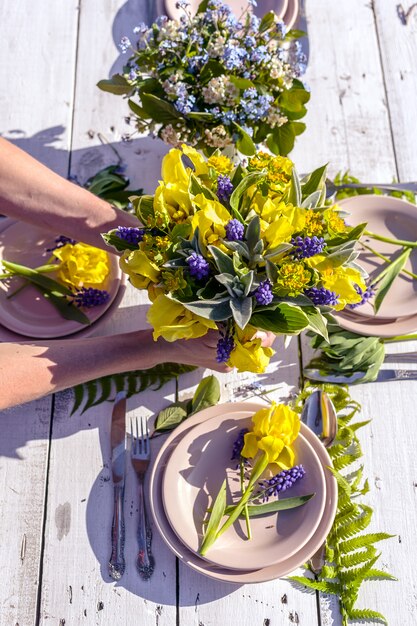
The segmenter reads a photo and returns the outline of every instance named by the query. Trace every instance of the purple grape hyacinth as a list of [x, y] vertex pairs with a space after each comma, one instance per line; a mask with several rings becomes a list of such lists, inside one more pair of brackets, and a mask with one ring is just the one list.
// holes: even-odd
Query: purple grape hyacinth
[[116, 229], [115, 233], [119, 238], [131, 244], [136, 245], [142, 241], [145, 233], [145, 229], [136, 227], [126, 227], [120, 226]]
[[51, 248], [47, 248], [46, 250], [47, 252], [51, 252], [64, 246], [68, 244], [74, 245], [77, 243], [76, 240], [63, 235], [59, 235], [55, 240], [55, 246]]
[[236, 460], [240, 461], [241, 457], [241, 453], [244, 446], [244, 436], [248, 431], [247, 427], [240, 430], [240, 431], [237, 438], [233, 444], [231, 460]]
[[219, 363], [224, 363], [228, 361], [231, 353], [235, 346], [234, 341], [232, 335], [227, 335], [225, 336], [221, 336], [218, 341], [217, 346], [217, 352], [216, 361]]
[[259, 286], [254, 293], [256, 300], [259, 305], [267, 305], [271, 303], [273, 299], [272, 286], [270, 281], [267, 279], [260, 282]]
[[362, 298], [360, 302], [347, 305], [350, 309], [354, 309], [365, 304], [368, 300], [374, 296], [376, 292], [376, 287], [372, 284], [371, 284], [367, 286], [365, 290], [363, 290], [357, 285], [355, 285], [355, 289], [357, 292], [361, 297]]
[[295, 257], [299, 259], [312, 257], [317, 254], [321, 254], [326, 244], [323, 238], [314, 236], [310, 237], [306, 236], [306, 237], [297, 236], [297, 237], [291, 239], [291, 243], [294, 247], [293, 253]]
[[244, 237], [244, 225], [240, 221], [236, 219], [231, 219], [227, 224], [225, 229], [226, 231], [226, 239], [229, 241], [242, 241]]
[[319, 288], [313, 287], [304, 292], [306, 296], [312, 300], [313, 304], [320, 306], [324, 306], [325, 305], [330, 306], [334, 306], [338, 304], [338, 300], [339, 296], [334, 292], [327, 289], [323, 287]]
[[110, 299], [110, 295], [107, 291], [93, 288], [85, 288], [83, 287], [74, 294], [71, 301], [78, 307], [91, 308], [105, 304]]
[[259, 485], [263, 492], [262, 497], [264, 502], [273, 496], [277, 496], [281, 492], [285, 491], [292, 487], [298, 480], [303, 478], [306, 472], [302, 465], [298, 465], [286, 470], [284, 470], [272, 478], [267, 480], [259, 481]]
[[190, 275], [194, 277], [198, 280], [205, 278], [210, 274], [210, 267], [208, 262], [204, 258], [204, 257], [196, 252], [193, 252], [187, 257], [186, 262], [189, 266], [190, 271]]
[[217, 181], [217, 196], [221, 202], [228, 202], [233, 191], [233, 185], [229, 177], [225, 175], [219, 174]]

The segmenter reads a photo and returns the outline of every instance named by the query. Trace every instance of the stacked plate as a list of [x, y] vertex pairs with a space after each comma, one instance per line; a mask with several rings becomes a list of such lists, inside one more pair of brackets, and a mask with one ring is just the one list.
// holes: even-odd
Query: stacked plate
[[[123, 296], [125, 285], [116, 255], [109, 254], [110, 270], [106, 288], [110, 295], [109, 300], [104, 304], [84, 311], [91, 323], [87, 326], [82, 325], [75, 321], [64, 319], [51, 303], [47, 301], [33, 285], [28, 285], [12, 298], [8, 297], [22, 285], [22, 280], [16, 277], [8, 281], [0, 281], [0, 341], [23, 341], [26, 337], [42, 339], [71, 336], [84, 337], [93, 333], [101, 323], [111, 315], [119, 304]], [[0, 218], [0, 266], [3, 259], [33, 268], [46, 264], [51, 256], [49, 249], [54, 248], [55, 236], [42, 228], [5, 218]]]
[[[262, 0], [253, 8], [253, 12], [260, 17], [272, 10], [286, 25], [288, 29], [293, 28], [299, 13], [299, 0]], [[178, 0], [164, 0], [166, 14], [173, 19], [178, 19], [184, 14], [183, 10], [176, 6]], [[248, 8], [248, 4], [247, 0], [225, 0], [225, 4], [229, 5], [235, 15], [238, 17]], [[188, 10], [192, 14], [196, 13], [201, 0], [190, 0]]]
[[332, 525], [337, 506], [337, 489], [335, 480], [327, 468], [331, 464], [330, 457], [316, 436], [303, 424], [295, 445], [296, 463], [304, 466], [307, 474], [282, 496], [289, 497], [315, 493], [314, 497], [301, 507], [251, 519], [252, 539], [247, 541], [244, 521], [238, 521], [221, 536], [203, 558], [198, 552], [203, 534], [203, 520], [226, 475], [228, 499], [239, 497], [240, 481], [235, 462], [230, 460], [232, 447], [241, 429], [250, 427], [252, 415], [263, 406], [253, 403], [229, 403], [206, 409], [190, 417], [169, 436], [159, 452], [150, 479], [150, 504], [155, 523], [168, 546], [186, 564], [195, 570], [212, 578], [235, 583], [255, 583], [274, 579], [288, 574], [308, 560], [323, 543]]
[[[400, 272], [395, 280], [382, 303], [378, 313], [374, 312], [372, 304], [367, 303], [356, 308], [343, 310], [337, 314], [339, 325], [347, 330], [366, 335], [386, 337], [417, 332], [417, 282], [410, 276]], [[341, 209], [348, 214], [345, 218], [348, 224], [354, 226], [366, 222], [368, 231], [386, 237], [398, 240], [417, 241], [417, 206], [394, 197], [379, 195], [359, 195], [337, 202]], [[369, 283], [378, 274], [385, 265], [385, 261], [365, 248], [360, 252], [359, 263], [369, 273]], [[367, 246], [394, 262], [402, 248], [385, 242], [363, 237]], [[404, 269], [417, 274], [417, 249], [413, 249]]]

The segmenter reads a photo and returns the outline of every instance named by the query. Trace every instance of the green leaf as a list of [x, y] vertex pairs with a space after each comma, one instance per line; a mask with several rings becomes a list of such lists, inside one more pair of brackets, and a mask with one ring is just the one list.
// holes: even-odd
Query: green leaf
[[243, 78], [231, 75], [229, 78], [230, 82], [235, 85], [238, 89], [243, 90], [250, 88], [255, 86], [253, 81]]
[[328, 342], [327, 320], [321, 313], [319, 309], [315, 307], [303, 307], [303, 312], [307, 315], [309, 323], [308, 324], [309, 329], [323, 337]]
[[215, 321], [225, 321], [231, 317], [230, 298], [226, 297], [224, 298], [220, 298], [216, 300], [197, 301], [189, 302], [181, 302], [182, 305], [194, 313], [208, 319]]
[[209, 245], [208, 249], [213, 257], [215, 263], [219, 272], [222, 273], [226, 273], [234, 275], [235, 273], [233, 264], [233, 260], [225, 253], [219, 248], [215, 246]]
[[297, 334], [309, 326], [308, 316], [304, 314], [303, 310], [299, 307], [284, 303], [280, 303], [275, 310], [264, 310], [258, 313], [256, 309], [251, 319], [250, 323], [259, 329], [273, 332], [279, 334]]
[[374, 610], [366, 609], [357, 609], [353, 610], [349, 610], [348, 615], [349, 619], [356, 621], [366, 621], [379, 622], [388, 625], [388, 621], [381, 613]]
[[141, 93], [141, 101], [145, 112], [156, 122], [165, 124], [174, 123], [182, 116], [172, 104], [150, 93]]
[[3, 260], [2, 263], [5, 268], [13, 274], [24, 278], [34, 284], [37, 285], [46, 291], [48, 290], [65, 295], [72, 296], [72, 291], [67, 287], [49, 277], [42, 274], [31, 268], [15, 263], [9, 261]]
[[41, 292], [45, 299], [47, 299], [57, 310], [64, 319], [74, 321], [84, 325], [89, 325], [91, 322], [89, 318], [77, 307], [68, 301], [65, 296], [49, 291], [47, 291], [37, 285], [35, 285]]
[[216, 535], [221, 521], [224, 515], [226, 504], [226, 478], [222, 484], [217, 496], [214, 502], [203, 541], [199, 551], [200, 555], [204, 555], [216, 539]]
[[155, 431], [158, 432], [168, 431], [173, 429], [181, 423], [187, 416], [187, 411], [185, 406], [183, 402], [177, 402], [179, 403], [174, 403], [167, 407], [161, 410], [158, 415], [155, 422]]
[[128, 242], [122, 239], [116, 235], [116, 229], [112, 230], [107, 233], [102, 233], [101, 235], [106, 244], [112, 247], [117, 251], [132, 250], [138, 250], [138, 245]]
[[293, 166], [291, 177], [291, 182], [289, 194], [288, 201], [295, 206], [301, 206], [302, 197], [300, 181], [294, 166]]
[[[314, 497], [314, 493], [306, 495], [286, 498], [259, 505], [248, 505], [247, 509], [250, 517], [254, 517], [271, 514], [280, 511], [287, 510], [299, 507], [303, 505]], [[225, 514], [229, 515], [234, 508], [234, 506], [230, 506], [225, 509]], [[244, 516], [243, 510], [241, 516]]]
[[109, 79], [100, 80], [97, 84], [100, 90], [112, 93], [116, 95], [122, 95], [129, 94], [133, 89], [132, 85], [127, 81], [125, 77], [119, 74], [115, 74]]
[[247, 156], [251, 156], [255, 154], [256, 150], [256, 146], [249, 134], [240, 126], [236, 122], [232, 122], [237, 131], [239, 137], [235, 144], [237, 148], [243, 155]]
[[269, 149], [275, 154], [285, 156], [293, 149], [296, 135], [294, 126], [292, 122], [287, 122], [287, 123], [279, 127], [274, 128], [272, 132], [268, 137], [266, 142]]
[[230, 307], [232, 312], [233, 318], [239, 328], [244, 329], [247, 325], [251, 317], [252, 311], [252, 297], [247, 297], [245, 298], [232, 298], [230, 302]]
[[261, 33], [265, 32], [270, 29], [275, 23], [276, 16], [274, 12], [275, 11], [270, 11], [264, 15], [259, 25], [259, 32]]
[[213, 121], [215, 118], [213, 114], [208, 112], [194, 111], [196, 112], [192, 111], [188, 113], [187, 114], [187, 118], [197, 120], [197, 121], [208, 122]]
[[230, 198], [230, 206], [233, 212], [237, 218], [243, 223], [244, 221], [243, 217], [240, 214], [240, 202], [243, 195], [251, 186], [255, 185], [266, 177], [263, 172], [253, 172], [244, 177], [238, 185], [234, 190]]
[[303, 180], [301, 186], [303, 199], [318, 190], [321, 190], [324, 186], [327, 168], [327, 164], [316, 169]]
[[154, 207], [153, 209], [154, 196], [148, 195], [143, 195], [139, 197], [132, 198], [132, 203], [135, 209], [137, 217], [141, 220], [142, 224], [147, 225], [149, 219], [153, 220], [154, 216]]
[[192, 414], [219, 403], [220, 397], [220, 385], [218, 380], [214, 375], [210, 375], [201, 380], [193, 396], [191, 410]]
[[377, 276], [372, 279], [373, 283], [378, 283], [377, 292], [374, 301], [374, 308], [376, 314], [379, 311], [380, 307], [395, 279], [404, 267], [409, 257], [412, 250], [411, 248], [406, 248], [399, 256], [382, 270]]
[[150, 119], [151, 117], [149, 113], [135, 102], [131, 99], [129, 99], [128, 102], [129, 107], [134, 114], [138, 117], [142, 119]]
[[190, 176], [189, 192], [194, 196], [199, 194], [203, 194], [207, 199], [219, 201], [218, 200], [217, 196], [209, 189], [201, 183], [200, 179], [195, 176], [195, 175], [191, 173]]

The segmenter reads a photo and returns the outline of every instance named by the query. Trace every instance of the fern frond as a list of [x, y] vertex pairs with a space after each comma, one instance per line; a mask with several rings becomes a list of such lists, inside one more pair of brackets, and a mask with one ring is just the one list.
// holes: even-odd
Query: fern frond
[[370, 533], [363, 535], [341, 542], [339, 546], [340, 553], [347, 553], [352, 552], [360, 548], [372, 545], [377, 542], [394, 537], [396, 535], [392, 535], [382, 532], [377, 533]]
[[334, 526], [342, 526], [354, 520], [360, 514], [360, 510], [358, 505], [352, 503], [346, 507], [339, 512], [336, 516], [334, 522]]
[[362, 452], [359, 446], [356, 446], [354, 450], [350, 453], [339, 457], [333, 461], [334, 468], [338, 471], [342, 470], [351, 465], [360, 458], [362, 457]]
[[367, 574], [365, 578], [367, 580], [384, 580], [397, 581], [398, 579], [394, 576], [389, 573], [382, 570], [376, 569], [370, 569]]
[[137, 394], [146, 389], [151, 388], [158, 390], [169, 381], [184, 373], [197, 369], [193, 366], [169, 363], [165, 363], [147, 370], [136, 370], [104, 377], [96, 379], [74, 387], [74, 403], [71, 414], [74, 414], [76, 410], [82, 408], [82, 414], [89, 408], [97, 405], [108, 400], [116, 393], [123, 390], [127, 391], [127, 397]]
[[337, 530], [337, 535], [339, 540], [347, 539], [348, 537], [352, 537], [364, 530], [368, 527], [372, 517], [373, 512], [371, 507], [364, 505], [358, 505], [358, 509], [362, 509], [362, 512], [360, 512], [358, 517], [352, 521], [349, 522], [343, 525], [342, 524], [338, 525]]
[[335, 478], [337, 482], [339, 489], [340, 490], [347, 495], [351, 496], [351, 488], [349, 484], [345, 478], [337, 471], [333, 468], [329, 468]]
[[366, 563], [360, 567], [354, 568], [348, 570], [340, 571], [339, 576], [340, 580], [344, 585], [359, 588], [360, 584], [364, 581], [367, 574], [371, 569], [378, 559], [380, 555], [378, 554]]
[[373, 558], [377, 555], [377, 551], [374, 546], [370, 546], [364, 550], [359, 551], [355, 552], [345, 555], [341, 555], [339, 559], [339, 565], [343, 568], [348, 568], [356, 566], [366, 562]]
[[330, 580], [334, 580], [337, 579], [338, 575], [338, 571], [337, 567], [328, 565], [324, 565], [320, 573], [320, 577], [324, 579]]
[[352, 609], [348, 614], [349, 619], [357, 621], [373, 622], [377, 622], [388, 625], [386, 618], [380, 613], [376, 611], [369, 609]]
[[340, 584], [324, 581], [319, 581], [311, 579], [306, 577], [298, 576], [292, 576], [287, 579], [306, 588], [319, 591], [326, 593], [337, 595], [341, 593], [342, 588]]

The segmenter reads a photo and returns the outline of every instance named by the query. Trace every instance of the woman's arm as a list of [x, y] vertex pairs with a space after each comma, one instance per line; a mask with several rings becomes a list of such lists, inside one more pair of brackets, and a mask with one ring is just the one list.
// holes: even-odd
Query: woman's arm
[[190, 340], [181, 340], [171, 343], [161, 339], [154, 341], [150, 329], [111, 336], [79, 339], [58, 340], [0, 344], [0, 410], [39, 398], [43, 396], [102, 376], [139, 369], [148, 369], [160, 363], [172, 362], [199, 366], [225, 372], [229, 370], [225, 364], [216, 363], [216, 346], [219, 336], [217, 332], [211, 331], [201, 338]]
[[109, 251], [100, 234], [118, 226], [138, 226], [137, 218], [114, 207], [85, 189], [63, 178], [11, 143], [0, 137], [0, 212], [19, 220], [40, 226], [58, 235], [64, 235]]

